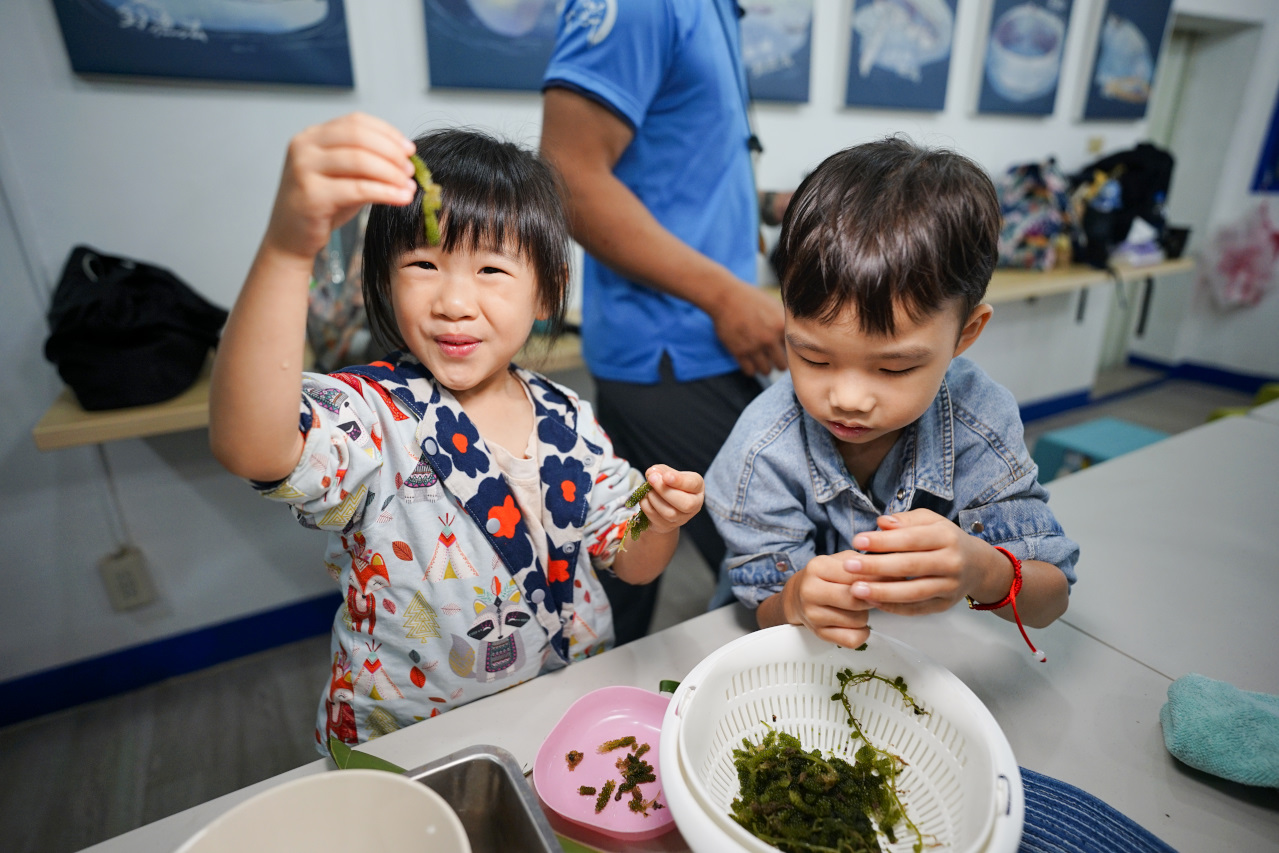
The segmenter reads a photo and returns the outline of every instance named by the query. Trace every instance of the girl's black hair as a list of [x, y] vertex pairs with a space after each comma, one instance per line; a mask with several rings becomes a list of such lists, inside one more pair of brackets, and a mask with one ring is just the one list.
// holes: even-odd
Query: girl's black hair
[[901, 137], [892, 137], [843, 150], [829, 157], [801, 183], [786, 211], [774, 258], [784, 303], [794, 317], [832, 322], [847, 304], [853, 305], [863, 332], [889, 336], [894, 333], [894, 306], [900, 303], [915, 322], [950, 304], [958, 303], [965, 319], [983, 298], [997, 260], [1001, 216], [994, 185], [979, 164], [952, 151], [922, 148]]
[[[539, 154], [475, 130], [446, 129], [428, 133], [415, 140], [418, 154], [441, 189], [442, 205], [439, 215], [442, 249], [447, 252], [515, 248], [535, 270], [540, 307], [547, 313], [553, 333], [561, 329], [566, 305], [569, 273], [570, 244], [557, 173]], [[394, 313], [390, 291], [393, 266], [403, 254], [426, 244], [420, 187], [411, 202], [404, 206], [372, 205], [367, 223], [363, 253], [363, 297], [373, 339], [377, 345], [389, 350], [405, 348]]]

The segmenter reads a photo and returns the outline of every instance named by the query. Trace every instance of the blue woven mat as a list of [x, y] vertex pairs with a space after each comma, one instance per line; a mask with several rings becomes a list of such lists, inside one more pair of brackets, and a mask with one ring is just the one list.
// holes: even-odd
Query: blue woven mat
[[1174, 849], [1135, 822], [1097, 798], [1076, 787], [1022, 767], [1020, 771], [1025, 792], [1026, 814], [1020, 853], [1148, 853], [1175, 853]]

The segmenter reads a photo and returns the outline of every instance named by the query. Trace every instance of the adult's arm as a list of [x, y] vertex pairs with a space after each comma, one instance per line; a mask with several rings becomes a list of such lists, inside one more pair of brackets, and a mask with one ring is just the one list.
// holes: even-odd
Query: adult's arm
[[545, 91], [541, 143], [542, 154], [561, 172], [567, 191], [567, 205], [573, 237], [595, 258], [628, 279], [687, 301], [711, 315], [717, 336], [747, 374], [764, 373], [785, 368], [782, 307], [776, 299], [734, 276], [727, 268], [684, 243], [658, 222], [634, 193], [614, 175], [612, 170], [635, 135], [629, 125], [607, 108], [588, 97], [558, 86]]

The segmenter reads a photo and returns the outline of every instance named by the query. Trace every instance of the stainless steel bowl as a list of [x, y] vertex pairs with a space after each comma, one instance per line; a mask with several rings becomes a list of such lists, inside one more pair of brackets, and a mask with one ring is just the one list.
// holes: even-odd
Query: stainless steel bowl
[[442, 796], [457, 813], [468, 835], [474, 853], [561, 853], [561, 848], [553, 831], [519, 765], [509, 752], [496, 746], [478, 745], [461, 750], [443, 758], [406, 772], [407, 777], [426, 785]]

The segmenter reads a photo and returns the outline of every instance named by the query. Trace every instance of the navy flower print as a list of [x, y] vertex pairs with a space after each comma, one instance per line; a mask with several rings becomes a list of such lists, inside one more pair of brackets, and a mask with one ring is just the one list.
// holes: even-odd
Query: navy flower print
[[547, 454], [540, 471], [542, 481], [547, 487], [545, 503], [556, 527], [564, 529], [581, 525], [586, 517], [588, 496], [591, 488], [591, 479], [582, 462], [575, 458]]
[[466, 504], [468, 512], [489, 535], [491, 541], [502, 556], [511, 574], [516, 574], [522, 569], [532, 565], [534, 561], [533, 549], [519, 507], [501, 475], [481, 480], [475, 495]]
[[439, 407], [436, 424], [436, 437], [440, 448], [448, 453], [455, 467], [470, 477], [474, 477], [489, 470], [490, 465], [488, 457], [479, 447], [479, 433], [467, 417], [457, 418], [452, 410], [447, 407]]

